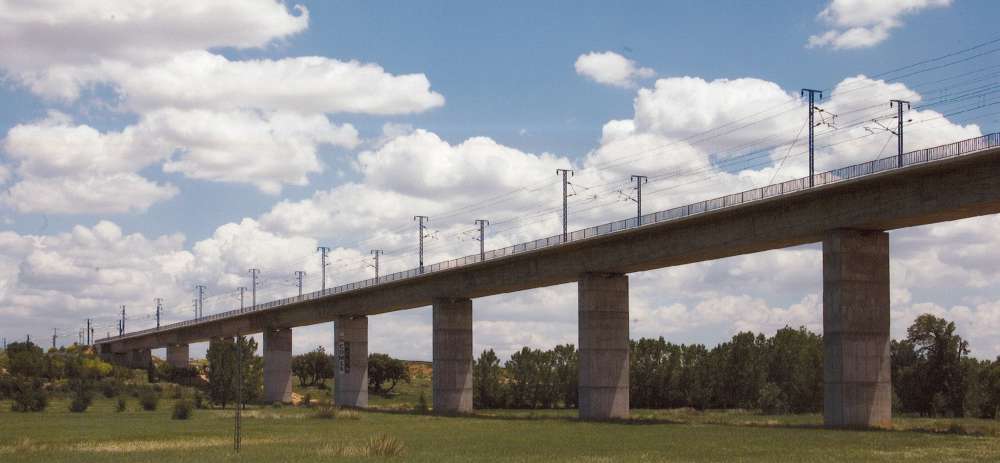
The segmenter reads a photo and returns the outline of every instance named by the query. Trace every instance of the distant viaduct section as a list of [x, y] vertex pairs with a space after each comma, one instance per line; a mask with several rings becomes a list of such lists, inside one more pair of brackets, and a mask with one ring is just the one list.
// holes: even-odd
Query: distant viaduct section
[[817, 242], [823, 242], [824, 422], [829, 427], [884, 427], [892, 423], [889, 342], [889, 230], [1000, 213], [1000, 136], [993, 134], [972, 145], [942, 151], [944, 156], [861, 175], [795, 191], [660, 222], [394, 281], [193, 323], [97, 341], [103, 356], [135, 366], [148, 366], [150, 349], [166, 347], [170, 364], [187, 365], [189, 343], [263, 332], [266, 401], [287, 401], [290, 397], [291, 328], [334, 321], [337, 363], [335, 402], [343, 406], [367, 407], [368, 316], [430, 305], [433, 309], [433, 402], [435, 413], [472, 412], [473, 306], [474, 298], [574, 282], [578, 283], [579, 415], [586, 420], [629, 417], [629, 295], [628, 274], [637, 272]]

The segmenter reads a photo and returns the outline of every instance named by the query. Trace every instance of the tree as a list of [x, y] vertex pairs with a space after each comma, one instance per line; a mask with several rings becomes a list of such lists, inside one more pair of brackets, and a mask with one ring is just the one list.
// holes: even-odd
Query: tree
[[991, 363], [988, 368], [988, 372], [984, 374], [984, 388], [986, 389], [987, 403], [982, 407], [988, 412], [982, 417], [987, 418], [1000, 418], [1000, 355], [996, 360]]
[[15, 342], [8, 344], [6, 352], [8, 356], [9, 368], [10, 374], [17, 376], [28, 377], [39, 377], [44, 375], [48, 366], [45, 354], [41, 348], [30, 342]]
[[916, 355], [917, 376], [921, 413], [930, 416], [943, 415], [963, 416], [964, 391], [962, 361], [969, 353], [967, 342], [955, 333], [955, 324], [927, 313], [919, 316], [907, 330], [907, 341], [912, 344]]
[[711, 358], [708, 350], [704, 345], [696, 344], [682, 347], [682, 369], [678, 384], [685, 405], [699, 409], [709, 408], [713, 402], [712, 374], [710, 362]]
[[[242, 387], [241, 394], [244, 404], [259, 399], [262, 391], [263, 379], [262, 369], [263, 365], [262, 359], [255, 355], [257, 344], [254, 339], [240, 336], [235, 342], [232, 338], [218, 339], [213, 339], [210, 343], [209, 349], [206, 356], [208, 361], [207, 372], [209, 384], [209, 399], [225, 408], [227, 404], [235, 401], [237, 396], [237, 373], [242, 377]], [[237, 370], [237, 360], [243, 369]]]
[[335, 363], [332, 356], [326, 354], [323, 347], [318, 347], [313, 351], [292, 357], [292, 371], [298, 378], [302, 387], [322, 385], [325, 380], [334, 376], [334, 367]]
[[40, 379], [36, 378], [31, 378], [19, 379], [14, 382], [15, 389], [12, 393], [12, 399], [11, 410], [15, 412], [39, 412], [44, 410], [48, 404], [48, 396]]
[[767, 376], [766, 353], [766, 340], [763, 335], [755, 335], [750, 332], [741, 332], [734, 336], [730, 342], [723, 344], [716, 348], [725, 352], [725, 360], [724, 369], [721, 374], [728, 386], [722, 390], [723, 406], [748, 409], [757, 407], [759, 402], [759, 393], [766, 383]]
[[893, 408], [899, 411], [915, 411], [925, 415], [927, 410], [923, 403], [921, 379], [918, 374], [918, 357], [914, 346], [912, 342], [905, 340], [900, 341], [892, 340], [890, 346], [891, 380], [894, 394], [893, 401]]
[[570, 344], [558, 345], [552, 350], [552, 358], [555, 381], [555, 387], [557, 396], [557, 400], [561, 400], [564, 407], [571, 408], [578, 406], [578, 353], [574, 345]]
[[499, 359], [493, 350], [489, 349], [482, 352], [480, 356], [473, 364], [473, 400], [475, 408], [503, 408], [506, 404], [506, 399], [503, 387], [503, 370], [500, 364]]
[[[373, 353], [369, 355], [368, 364], [368, 369], [369, 391], [373, 393], [382, 394], [386, 394], [392, 391], [399, 381], [409, 382], [410, 378], [409, 371], [406, 365], [402, 360], [394, 359], [386, 354]], [[386, 383], [390, 384], [386, 387]]]
[[553, 364], [554, 353], [524, 347], [521, 351], [514, 353], [505, 365], [510, 377], [510, 385], [512, 405], [519, 408], [548, 408], [555, 404], [558, 395], [555, 371]]
[[823, 405], [823, 338], [801, 327], [797, 330], [786, 326], [778, 331], [767, 342], [768, 382], [779, 388], [780, 394], [775, 396], [774, 391], [767, 391], [773, 396], [768, 398], [773, 405], [775, 397], [781, 397], [785, 400], [788, 410], [795, 413], [814, 412], [821, 410]]

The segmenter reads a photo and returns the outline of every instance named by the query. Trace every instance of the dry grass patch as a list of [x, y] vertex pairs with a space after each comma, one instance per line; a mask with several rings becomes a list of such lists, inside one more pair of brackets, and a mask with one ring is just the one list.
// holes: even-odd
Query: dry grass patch
[[321, 456], [344, 457], [394, 457], [403, 456], [405, 449], [405, 445], [398, 439], [383, 433], [379, 433], [370, 437], [365, 443], [359, 446], [341, 445], [336, 446], [330, 445], [321, 448], [317, 453]]
[[355, 420], [361, 420], [361, 415], [358, 411], [353, 409], [339, 408], [328, 405], [318, 407], [310, 416], [313, 418], [322, 419]]
[[0, 455], [4, 455], [43, 451], [48, 449], [48, 445], [44, 444], [38, 443], [27, 437], [22, 437], [13, 442], [12, 444], [0, 446]]
[[[143, 452], [174, 451], [195, 450], [216, 447], [228, 447], [232, 445], [232, 438], [199, 438], [195, 439], [173, 440], [149, 440], [82, 442], [70, 446], [70, 450], [78, 452], [99, 453], [120, 453]], [[262, 445], [279, 443], [278, 439], [244, 439], [244, 445]]]
[[361, 420], [361, 415], [357, 410], [349, 409], [338, 409], [335, 413], [335, 418], [339, 420]]
[[290, 414], [288, 413], [282, 413], [279, 411], [261, 409], [259, 410], [244, 410], [241, 415], [242, 418], [257, 419], [267, 419], [271, 420], [282, 419], [304, 419], [307, 415], [299, 413]]

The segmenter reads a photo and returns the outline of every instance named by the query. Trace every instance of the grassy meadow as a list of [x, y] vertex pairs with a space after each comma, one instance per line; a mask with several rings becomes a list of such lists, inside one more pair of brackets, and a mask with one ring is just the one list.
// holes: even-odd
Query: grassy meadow
[[[575, 410], [482, 410], [466, 417], [438, 417], [410, 412], [422, 392], [430, 402], [430, 376], [415, 374], [412, 384], [400, 384], [392, 397], [371, 397], [372, 410], [321, 415], [319, 407], [250, 407], [243, 415], [243, 450], [237, 455], [233, 450], [233, 410], [197, 409], [189, 420], [171, 420], [173, 400], [164, 397], [156, 411], [141, 411], [136, 399], [129, 398], [126, 412], [115, 412], [115, 399], [98, 398], [86, 413], [69, 413], [66, 400], [54, 400], [43, 413], [13, 413], [8, 402], [0, 402], [0, 462], [147, 462], [220, 461], [272, 462], [299, 461], [500, 461], [504, 462], [731, 461], [1000, 461], [1000, 422], [968, 419], [954, 420], [898, 418], [892, 431], [843, 431], [822, 429], [819, 415], [766, 416], [747, 411], [635, 410], [630, 421], [598, 423], [576, 421]], [[367, 456], [376, 445], [368, 442], [379, 436], [397, 446], [394, 457]], [[310, 394], [315, 401], [329, 396], [329, 389], [302, 389], [295, 383], [295, 394]]]

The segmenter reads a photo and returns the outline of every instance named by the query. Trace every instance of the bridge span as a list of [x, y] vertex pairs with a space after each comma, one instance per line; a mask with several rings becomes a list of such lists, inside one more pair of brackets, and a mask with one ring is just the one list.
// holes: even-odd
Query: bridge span
[[815, 174], [812, 180], [802, 178], [500, 249], [268, 303], [96, 341], [102, 357], [135, 367], [149, 367], [151, 348], [167, 348], [167, 361], [176, 366], [188, 365], [188, 344], [262, 332], [266, 401], [289, 401], [291, 392], [291, 328], [334, 321], [337, 362], [334, 399], [340, 406], [367, 407], [368, 316], [430, 305], [433, 309], [433, 408], [436, 413], [472, 412], [473, 298], [574, 282], [578, 282], [579, 416], [586, 419], [626, 418], [629, 413], [629, 306], [628, 273], [643, 271], [817, 242], [823, 244], [824, 424], [833, 427], [885, 427], [891, 423], [891, 394], [889, 344], [889, 230], [1000, 213], [1000, 134], [989, 135]]

